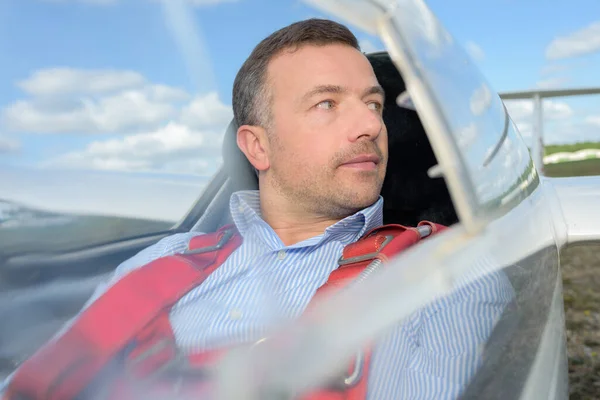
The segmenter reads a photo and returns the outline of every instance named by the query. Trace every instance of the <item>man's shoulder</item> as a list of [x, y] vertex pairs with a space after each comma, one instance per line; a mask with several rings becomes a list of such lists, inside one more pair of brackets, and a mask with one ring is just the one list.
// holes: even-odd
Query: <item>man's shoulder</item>
[[200, 236], [206, 234], [203, 232], [184, 232], [170, 235], [163, 238], [153, 245], [148, 247], [147, 249], [152, 249], [152, 255], [159, 257], [180, 253], [184, 251], [187, 247], [190, 241], [195, 237]]
[[163, 238], [154, 244], [145, 248], [130, 258], [124, 261], [117, 266], [108, 282], [108, 286], [113, 284], [127, 274], [152, 262], [160, 258], [182, 253], [186, 250], [191, 238], [205, 234], [201, 232], [185, 232], [170, 235]]
[[190, 241], [195, 237], [203, 235], [203, 232], [186, 232], [169, 235], [163, 238], [154, 244], [142, 250], [131, 258], [122, 263], [118, 268], [133, 268], [142, 266], [159, 258], [184, 252], [187, 248]]
[[124, 261], [116, 267], [109, 279], [98, 286], [91, 297], [86, 303], [83, 308], [85, 309], [127, 274], [144, 266], [160, 258], [184, 252], [186, 249], [190, 240], [194, 237], [205, 234], [201, 232], [185, 232], [183, 233], [178, 233], [167, 236], [150, 246], [145, 248], [130, 258]]

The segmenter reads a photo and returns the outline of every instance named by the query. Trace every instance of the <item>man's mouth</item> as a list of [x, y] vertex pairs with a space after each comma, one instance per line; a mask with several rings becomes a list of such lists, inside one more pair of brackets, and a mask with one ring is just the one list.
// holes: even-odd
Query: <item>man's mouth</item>
[[361, 170], [375, 170], [381, 159], [375, 154], [364, 154], [355, 157], [348, 161], [342, 164], [343, 167], [353, 168]]

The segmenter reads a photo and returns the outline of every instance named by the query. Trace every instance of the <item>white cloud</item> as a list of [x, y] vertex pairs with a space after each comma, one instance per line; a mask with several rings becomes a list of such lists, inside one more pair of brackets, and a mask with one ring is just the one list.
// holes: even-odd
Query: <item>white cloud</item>
[[[523, 122], [528, 123], [533, 123], [533, 114], [534, 106], [533, 101], [527, 100], [512, 100], [510, 101], [505, 101], [506, 106], [509, 114], [515, 123], [519, 123]], [[543, 102], [544, 118], [555, 120], [566, 119], [573, 115], [573, 110], [567, 103], [559, 101], [548, 100]]]
[[[534, 108], [534, 104], [533, 101], [527, 100], [510, 100], [505, 102], [506, 107], [512, 120], [514, 121], [522, 136], [529, 137], [533, 134], [534, 118], [533, 112]], [[555, 121], [567, 121], [573, 114], [573, 110], [567, 103], [559, 101], [547, 100], [543, 102], [544, 120]]]
[[104, 69], [106, 70], [87, 70], [63, 67], [38, 70], [28, 78], [16, 84], [27, 93], [34, 96], [52, 96], [76, 94], [99, 94], [137, 87], [145, 83], [145, 78], [140, 74], [133, 71]]
[[475, 116], [480, 115], [486, 111], [490, 107], [492, 99], [492, 94], [488, 86], [484, 83], [475, 90], [471, 96], [470, 101], [470, 107], [471, 111]]
[[156, 127], [166, 120], [176, 115], [177, 111], [176, 106], [164, 98], [171, 98], [159, 89], [151, 87], [147, 88], [126, 90], [109, 96], [98, 98], [84, 96], [75, 99], [71, 102], [65, 102], [64, 107], [60, 107], [38, 99], [17, 101], [5, 109], [3, 115], [3, 121], [7, 129], [14, 131], [38, 133], [104, 133], [130, 131]]
[[560, 64], [551, 64], [543, 67], [542, 66], [541, 72], [540, 70], [541, 75], [551, 75], [555, 73], [563, 72], [569, 68], [569, 66]]
[[483, 50], [479, 45], [472, 41], [469, 41], [465, 43], [465, 48], [467, 52], [474, 61], [483, 61], [485, 58], [485, 54]]
[[189, 99], [190, 95], [184, 90], [165, 85], [157, 84], [146, 86], [146, 90], [150, 97], [151, 97], [157, 101], [172, 102], [185, 101]]
[[374, 43], [367, 39], [363, 39], [359, 41], [359, 46], [364, 53], [370, 53], [378, 51], [383, 49], [377, 48]]
[[137, 171], [170, 172], [200, 174], [212, 173], [219, 164], [223, 131], [195, 130], [180, 123], [172, 122], [155, 131], [130, 135], [121, 138], [92, 142], [85, 149], [68, 153], [48, 162], [47, 166], [83, 169]]
[[11, 131], [38, 133], [121, 133], [153, 129], [176, 117], [183, 102], [189, 100], [190, 96], [184, 90], [166, 85], [149, 83], [141, 74], [131, 71], [109, 70], [84, 70], [69, 68], [51, 68], [37, 71], [28, 78], [18, 84], [25, 92], [31, 94], [31, 98], [14, 102], [4, 109], [1, 115], [2, 126]]
[[579, 119], [573, 118], [565, 120], [560, 120], [545, 124], [544, 131], [545, 139], [546, 143], [560, 143], [588, 141], [598, 141], [600, 137], [600, 116], [591, 116], [584, 119]]
[[557, 88], [564, 87], [565, 84], [571, 80], [567, 77], [551, 77], [553, 78], [544, 79], [537, 82], [536, 85], [539, 88], [544, 89]]
[[0, 134], [0, 154], [12, 153], [20, 149], [21, 146], [19, 142], [16, 140], [6, 136], [7, 135]]
[[546, 58], [550, 60], [569, 58], [583, 55], [595, 52], [600, 50], [600, 21], [596, 21], [586, 27], [567, 35], [555, 38], [546, 48]]
[[[212, 173], [220, 163], [222, 137], [233, 116], [232, 107], [223, 103], [216, 92], [193, 96], [181, 89], [165, 85], [148, 82], [142, 75], [131, 71], [107, 70], [81, 70], [65, 68], [38, 71], [29, 78], [21, 82], [21, 87], [32, 97], [17, 101], [5, 108], [0, 115], [3, 126], [11, 131], [44, 134], [59, 134], [68, 133], [81, 134], [102, 133], [110, 138], [91, 141], [83, 148], [40, 162], [41, 166], [80, 169], [182, 173], [205, 175]], [[15, 143], [4, 140], [0, 143], [3, 152], [13, 148]]]
[[585, 118], [585, 121], [586, 123], [595, 127], [599, 127], [600, 129], [600, 116], [589, 116]]
[[[580, 118], [580, 113], [575, 110], [567, 103], [563, 101], [545, 100], [543, 103], [543, 131], [545, 143], [562, 143], [578, 141], [597, 141], [600, 136], [600, 115], [590, 115], [584, 118]], [[522, 136], [527, 139], [532, 136], [536, 121], [533, 112], [534, 105], [533, 101], [525, 100], [507, 100], [505, 103], [511, 117], [517, 126]]]
[[233, 117], [232, 108], [221, 102], [216, 92], [212, 92], [206, 95], [197, 96], [186, 106], [183, 109], [181, 113], [181, 122], [189, 126], [194, 129], [204, 129], [208, 127], [213, 127], [217, 126], [224, 127], [230, 122]]
[[518, 129], [521, 136], [528, 138], [532, 136], [533, 134], [533, 125], [532, 123], [522, 122], [518, 122], [514, 121]]
[[478, 130], [477, 126], [474, 121], [470, 123], [470, 124], [463, 128], [458, 130], [458, 134], [457, 139], [458, 143], [461, 148], [465, 149], [471, 146], [477, 138], [478, 134]]

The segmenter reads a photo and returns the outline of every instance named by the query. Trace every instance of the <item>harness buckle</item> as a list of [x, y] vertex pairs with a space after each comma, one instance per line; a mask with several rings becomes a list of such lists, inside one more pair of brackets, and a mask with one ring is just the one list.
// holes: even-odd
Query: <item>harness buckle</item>
[[195, 254], [199, 254], [211, 252], [219, 250], [223, 248], [231, 238], [234, 234], [234, 228], [230, 228], [223, 231], [223, 233], [218, 241], [215, 245], [211, 246], [204, 247], [196, 249], [189, 249], [189, 244], [187, 250], [183, 253], [184, 255]]
[[[379, 254], [396, 236], [392, 235], [384, 235], [384, 240], [379, 246], [376, 251], [370, 253], [352, 257], [345, 258], [343, 252], [338, 261], [338, 265], [341, 266], [371, 260], [376, 258]], [[422, 239], [423, 239], [431, 235], [432, 231], [433, 231], [431, 226], [427, 224], [423, 224], [414, 228], [420, 237]], [[375, 233], [374, 231], [372, 234], [354, 243], [358, 243], [363, 240], [367, 240], [373, 236]]]
[[391, 242], [395, 237], [391, 235], [384, 235], [385, 239], [376, 251], [370, 253], [352, 257], [344, 258], [343, 253], [338, 261], [338, 265], [341, 266], [371, 260], [378, 256], [385, 246]]
[[343, 385], [345, 389], [351, 388], [357, 384], [360, 380], [362, 378], [364, 366], [364, 354], [362, 350], [359, 350], [356, 355], [353, 371], [343, 377]]

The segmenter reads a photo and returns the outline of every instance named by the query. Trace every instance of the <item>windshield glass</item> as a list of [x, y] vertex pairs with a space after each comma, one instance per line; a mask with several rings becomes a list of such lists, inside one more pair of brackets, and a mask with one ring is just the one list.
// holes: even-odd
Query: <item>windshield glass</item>
[[[503, 202], [509, 196], [532, 200], [512, 203], [515, 212], [479, 236], [465, 234], [446, 181], [434, 174], [438, 161], [421, 120], [432, 113], [412, 103], [406, 83], [385, 48], [377, 30], [378, 7], [361, 1], [363, 19], [348, 20], [351, 8], [321, 9], [317, 3], [180, 0], [82, 0], [58, 1], [3, 2], [0, 11], [2, 53], [15, 62], [0, 66], [0, 379], [23, 370], [50, 338], [70, 338], [68, 332], [80, 332], [79, 317], [109, 304], [83, 331], [104, 344], [153, 303], [162, 312], [114, 353], [115, 369], [107, 368], [105, 391], [122, 387], [112, 381], [122, 375], [142, 399], [152, 392], [159, 398], [175, 399], [215, 390], [227, 398], [249, 398], [254, 393], [305, 390], [336, 376], [359, 353], [351, 372], [336, 383], [365, 379], [371, 398], [408, 397], [458, 398], [465, 390], [489, 394], [501, 386], [520, 394], [553, 310], [560, 314], [560, 297], [556, 298], [557, 258], [551, 222], [540, 217], [548, 212], [539, 189], [527, 194], [519, 184], [534, 178], [529, 159], [491, 88], [481, 86], [479, 76], [464, 72], [465, 91], [454, 90], [443, 78], [452, 75], [464, 54], [451, 47], [444, 53], [453, 63], [422, 64], [425, 80], [445, 98], [455, 97], [457, 111], [454, 132], [464, 127], [477, 143], [461, 153], [474, 168], [488, 162], [492, 167], [471, 178], [481, 180], [480, 201]], [[268, 35], [296, 21], [324, 17], [347, 25], [367, 59], [354, 49], [335, 47], [302, 65], [302, 50], [278, 55], [281, 89], [276, 95], [294, 97], [294, 105], [318, 95], [314, 105], [293, 108], [296, 124], [276, 124], [232, 132], [234, 77], [255, 46]], [[312, 308], [311, 296], [344, 280], [326, 286], [329, 279], [365, 253], [371, 258], [383, 243], [401, 251], [380, 257], [391, 268], [367, 270], [364, 281], [318, 311], [308, 327], [289, 325]], [[324, 64], [326, 81], [303, 97], [293, 90], [309, 90], [291, 76]], [[284, 224], [300, 210], [309, 210], [319, 225], [304, 236]], [[158, 375], [147, 376], [137, 363], [159, 354], [165, 344], [173, 353]], [[366, 196], [369, 172], [388, 168], [380, 177], [381, 193], [359, 208], [352, 205]], [[360, 250], [350, 245], [381, 224], [394, 224], [394, 235], [378, 235]], [[158, 258], [174, 263], [153, 276], [135, 277]], [[216, 358], [209, 368], [195, 366], [208, 352], [234, 349], [230, 357]], [[289, 195], [288, 204], [260, 202], [264, 192]], [[355, 137], [373, 137], [374, 147], [343, 147]], [[539, 219], [534, 244], [531, 224], [514, 234], [515, 222]], [[125, 282], [131, 282], [117, 302], [102, 302]], [[174, 287], [190, 265], [207, 275], [185, 275], [185, 288]], [[273, 176], [263, 174], [270, 166], [261, 155], [273, 150], [272, 156]], [[92, 347], [89, 342], [79, 350], [59, 354], [83, 354]], [[272, 191], [258, 190], [257, 174]], [[328, 168], [345, 172], [328, 181]], [[284, 116], [273, 97], [270, 111]], [[403, 230], [402, 244], [390, 240]], [[294, 221], [301, 226], [315, 221], [301, 218]], [[270, 217], [269, 212], [282, 213], [274, 223]], [[227, 249], [228, 257], [209, 257]], [[250, 91], [253, 103], [263, 93]], [[467, 107], [479, 109], [476, 121]], [[199, 235], [221, 229], [216, 237]], [[23, 25], [36, 28], [22, 35]], [[334, 119], [330, 111], [347, 113]], [[492, 149], [494, 158], [481, 157]], [[83, 390], [99, 390], [92, 383]]]
[[[0, 255], [7, 257], [32, 248], [30, 240], [37, 242], [36, 251], [70, 250], [166, 230], [183, 218], [199, 197], [209, 180], [221, 166], [221, 143], [225, 128], [231, 119], [230, 83], [236, 61], [223, 60], [228, 54], [210, 49], [199, 24], [189, 17], [198, 9], [187, 2], [165, 2], [73, 1], [43, 1], [23, 2], [7, 1], [0, 6], [2, 29], [1, 49], [4, 59], [12, 61], [2, 66], [0, 81], [0, 182]], [[231, 68], [215, 75], [213, 61]], [[23, 34], [22, 26], [35, 26], [35, 30]], [[208, 12], [214, 12], [213, 7], [200, 7]], [[231, 43], [222, 43], [227, 49]]]

